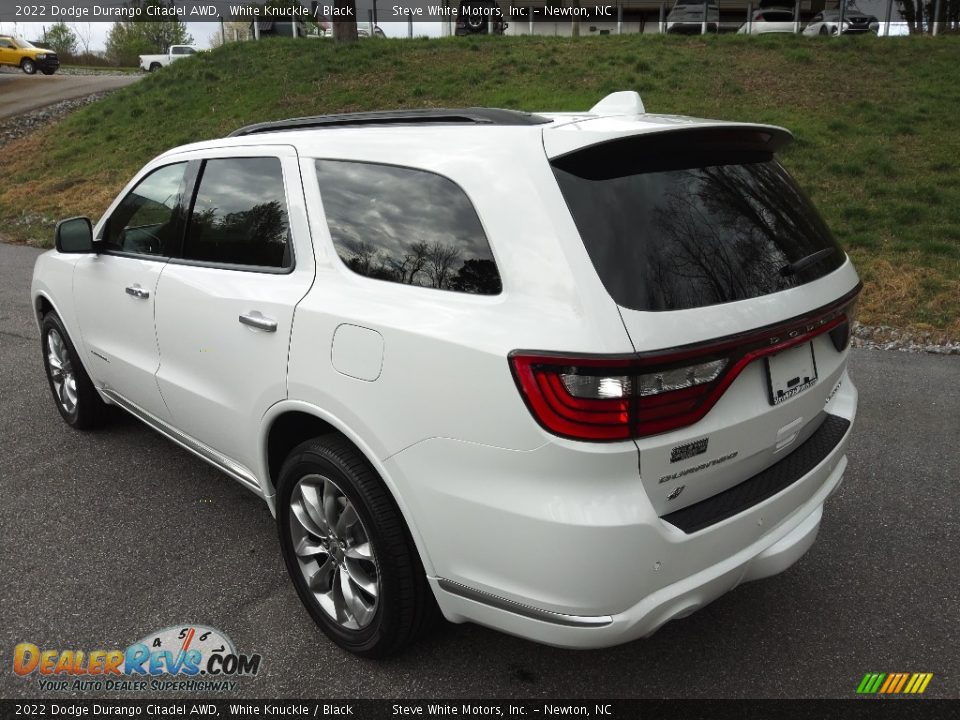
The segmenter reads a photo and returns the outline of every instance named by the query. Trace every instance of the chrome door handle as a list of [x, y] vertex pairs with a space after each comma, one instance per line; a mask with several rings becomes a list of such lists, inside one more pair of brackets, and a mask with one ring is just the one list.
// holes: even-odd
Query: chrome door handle
[[268, 332], [275, 332], [278, 326], [277, 321], [264, 316], [259, 311], [252, 311], [249, 313], [239, 315], [239, 323]]
[[127, 294], [139, 299], [148, 299], [150, 294], [149, 291], [142, 288], [138, 285], [131, 286], [127, 286], [125, 290]]

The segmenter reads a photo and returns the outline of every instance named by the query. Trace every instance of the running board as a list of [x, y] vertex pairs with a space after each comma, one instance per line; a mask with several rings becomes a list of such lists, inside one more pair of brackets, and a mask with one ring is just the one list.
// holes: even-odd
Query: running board
[[155, 416], [131, 402], [111, 389], [101, 388], [102, 392], [113, 402], [150, 427], [227, 475], [258, 495], [263, 495], [260, 486], [252, 472], [248, 469], [219, 452], [171, 426]]

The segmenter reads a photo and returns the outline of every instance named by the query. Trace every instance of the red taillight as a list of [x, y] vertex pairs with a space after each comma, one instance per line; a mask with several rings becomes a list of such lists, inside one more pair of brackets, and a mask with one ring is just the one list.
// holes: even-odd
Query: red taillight
[[600, 360], [586, 358], [572, 359], [521, 354], [517, 353], [510, 358], [515, 377], [534, 415], [545, 428], [558, 435], [585, 440], [617, 440], [630, 438], [630, 406], [632, 399], [629, 395], [603, 397], [599, 390], [591, 397], [583, 392], [572, 394], [569, 381], [565, 383], [564, 378], [583, 378], [589, 384], [588, 378], [601, 380], [624, 376], [631, 361], [622, 359]]
[[743, 369], [753, 360], [808, 341], [828, 331], [839, 351], [845, 349], [846, 341], [841, 345], [837, 336], [853, 319], [847, 316], [860, 287], [841, 301], [810, 315], [781, 325], [688, 347], [632, 356], [601, 357], [519, 352], [510, 353], [510, 363], [518, 386], [535, 418], [548, 431], [567, 438], [594, 441], [614, 441], [658, 434], [693, 424], [705, 416]]

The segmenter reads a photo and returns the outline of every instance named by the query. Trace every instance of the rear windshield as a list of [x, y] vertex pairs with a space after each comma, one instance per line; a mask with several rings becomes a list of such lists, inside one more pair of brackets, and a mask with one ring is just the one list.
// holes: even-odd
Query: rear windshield
[[[742, 133], [728, 138], [679, 131], [665, 135], [630, 138], [587, 148], [552, 161], [554, 173], [589, 255], [606, 289], [620, 306], [641, 311], [679, 310], [754, 298], [811, 282], [838, 268], [846, 259], [812, 204], [764, 144], [771, 137], [761, 132], [753, 142]], [[783, 271], [786, 266], [828, 248], [835, 250], [794, 272]]]

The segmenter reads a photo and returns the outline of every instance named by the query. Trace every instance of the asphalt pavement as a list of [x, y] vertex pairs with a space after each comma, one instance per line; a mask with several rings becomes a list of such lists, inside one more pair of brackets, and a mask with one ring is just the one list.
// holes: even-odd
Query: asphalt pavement
[[[600, 651], [568, 651], [549, 648], [471, 625], [447, 625], [403, 656], [380, 662], [360, 660], [336, 648], [315, 628], [286, 577], [271, 516], [263, 503], [242, 487], [131, 418], [120, 416], [105, 430], [87, 433], [70, 430], [58, 417], [43, 374], [37, 329], [31, 317], [28, 290], [36, 250], [0, 243], [0, 698], [41, 696], [35, 675], [26, 680], [12, 673], [13, 646], [26, 641], [50, 649], [120, 649], [158, 629], [190, 623], [210, 624], [230, 636], [240, 652], [263, 654], [261, 675], [240, 683], [236, 694], [252, 697], [436, 698], [713, 697], [851, 697], [865, 672], [933, 672], [925, 697], [960, 697], [960, 358], [854, 350], [850, 369], [861, 394], [860, 414], [849, 452], [850, 465], [843, 486], [828, 504], [817, 545], [796, 565], [780, 576], [744, 585], [688, 618], [669, 623], [651, 638]], [[86, 696], [127, 697], [105, 692]]]
[[40, 73], [30, 76], [14, 71], [0, 72], [0, 119], [8, 118], [66, 100], [84, 97], [96, 93], [121, 88], [137, 82], [143, 76], [139, 74], [118, 74], [88, 75], [56, 74], [47, 76]]

